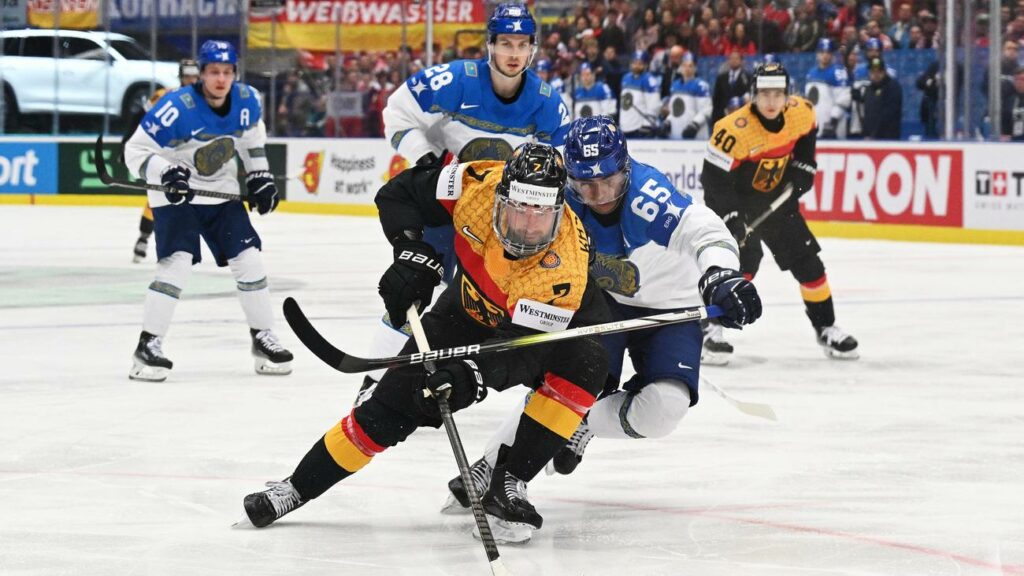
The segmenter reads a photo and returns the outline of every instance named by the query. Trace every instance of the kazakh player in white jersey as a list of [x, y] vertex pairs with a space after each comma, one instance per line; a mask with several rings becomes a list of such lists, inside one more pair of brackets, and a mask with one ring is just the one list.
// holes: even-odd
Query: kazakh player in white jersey
[[[395, 150], [410, 162], [422, 165], [447, 160], [441, 157], [445, 151], [453, 153], [460, 162], [480, 160], [506, 160], [517, 146], [528, 141], [548, 144], [562, 150], [570, 119], [569, 110], [559, 94], [530, 67], [537, 49], [537, 24], [527, 8], [520, 3], [504, 3], [497, 6], [487, 24], [487, 59], [460, 60], [426, 69], [412, 76], [391, 95], [383, 112], [385, 135]], [[455, 271], [454, 234], [451, 226], [425, 229], [422, 239], [434, 247], [443, 263], [446, 283]], [[392, 327], [386, 315], [372, 343], [371, 355], [390, 356], [398, 353], [408, 336], [408, 330]], [[366, 376], [360, 396], [383, 374], [382, 370]]]
[[235, 79], [238, 56], [231, 43], [211, 40], [203, 43], [199, 54], [200, 82], [165, 94], [149, 111], [125, 146], [124, 159], [132, 175], [167, 188], [168, 192], [150, 191], [147, 196], [153, 211], [158, 263], [156, 275], [146, 294], [142, 330], [129, 378], [154, 381], [165, 380], [173, 364], [162, 353], [162, 340], [168, 331], [175, 307], [188, 282], [193, 265], [201, 262], [200, 237], [206, 242], [218, 266], [229, 266], [237, 284], [239, 298], [249, 326], [256, 371], [260, 374], [289, 374], [292, 354], [282, 347], [273, 332], [274, 318], [261, 251], [261, 239], [252, 226], [242, 202], [195, 195], [191, 189], [239, 194], [235, 155], [240, 158], [246, 173], [249, 209], [264, 215], [274, 210], [279, 200], [265, 151], [266, 134], [258, 92]]
[[814, 104], [819, 139], [845, 139], [847, 132], [847, 121], [852, 100], [849, 78], [846, 68], [834, 60], [835, 44], [831, 39], [823, 38], [818, 41], [816, 57], [818, 65], [807, 73], [804, 91], [805, 97]]
[[[722, 220], [705, 205], [694, 203], [691, 196], [678, 192], [659, 170], [630, 158], [623, 135], [610, 117], [600, 116], [573, 120], [566, 142], [566, 167], [569, 176], [567, 200], [584, 225], [597, 252], [589, 271], [603, 290], [614, 320], [630, 319], [693, 306], [716, 305], [723, 309], [722, 324], [734, 328], [754, 322], [761, 314], [761, 302], [754, 285], [739, 273], [738, 247]], [[671, 434], [690, 407], [697, 403], [702, 334], [700, 323], [682, 323], [646, 330], [607, 335], [601, 338], [609, 357], [609, 383], [563, 450], [552, 459], [552, 470], [565, 474], [572, 472], [581, 459], [585, 447], [592, 437], [625, 439], [658, 438]], [[484, 457], [472, 465], [472, 475], [478, 491], [487, 487], [500, 446], [513, 444], [520, 408], [513, 418], [501, 425], [489, 443]], [[449, 482], [450, 496], [443, 511], [457, 511], [470, 505], [460, 477]], [[625, 351], [629, 351], [637, 375], [619, 386]]]
[[686, 53], [682, 58], [680, 66], [680, 76], [672, 82], [669, 95], [666, 99], [667, 117], [670, 139], [684, 139], [707, 138], [709, 130], [708, 122], [711, 117], [713, 109], [710, 88], [706, 81], [696, 76], [696, 64], [692, 53]]

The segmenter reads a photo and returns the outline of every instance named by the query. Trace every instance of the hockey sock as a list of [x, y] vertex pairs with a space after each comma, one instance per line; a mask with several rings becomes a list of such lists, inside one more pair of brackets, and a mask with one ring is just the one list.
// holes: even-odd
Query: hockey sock
[[260, 252], [255, 248], [248, 248], [228, 262], [236, 282], [240, 301], [249, 326], [254, 329], [258, 330], [273, 329], [274, 319], [267, 279]]
[[545, 376], [545, 382], [531, 397], [525, 406], [508, 459], [508, 472], [525, 481], [529, 481], [538, 473], [575, 432], [586, 413], [594, 403], [595, 397], [586, 390], [563, 378], [549, 372]]
[[830, 289], [826, 275], [822, 274], [820, 278], [813, 281], [800, 284], [801, 295], [804, 301], [807, 315], [815, 328], [833, 325], [835, 321], [834, 310]]
[[291, 481], [303, 499], [312, 499], [318, 497], [335, 484], [353, 474], [369, 463], [373, 456], [387, 448], [372, 441], [350, 413], [318, 440], [300, 462], [291, 477]]
[[[502, 445], [512, 446], [515, 442], [517, 429], [518, 429], [522, 418], [523, 408], [517, 405], [516, 409], [512, 411], [506, 419], [505, 418], [489, 439], [485, 450], [484, 457], [488, 464], [493, 468], [496, 464], [499, 451]], [[524, 397], [523, 407], [528, 403], [532, 395], [532, 391]]]
[[191, 273], [192, 265], [192, 255], [186, 252], [180, 251], [160, 260], [157, 264], [157, 270], [154, 280], [150, 285], [145, 297], [143, 325], [143, 330], [155, 335], [164, 336], [168, 331], [173, 314], [182, 292], [186, 286]]
[[[411, 329], [407, 323], [399, 329], [393, 328], [386, 312], [375, 330], [369, 354], [370, 358], [391, 357], [399, 354], [411, 335]], [[372, 378], [378, 381], [382, 378], [386, 368], [367, 373]]]
[[140, 239], [148, 239], [152, 233], [154, 229], [154, 222], [151, 215], [148, 219], [144, 214], [140, 219], [139, 227], [140, 235]]
[[599, 399], [587, 415], [588, 426], [596, 437], [625, 439], [630, 438], [656, 438], [665, 436], [672, 432], [687, 412], [690, 404], [690, 393], [684, 383], [673, 380], [665, 380], [652, 382], [637, 392], [620, 391]]

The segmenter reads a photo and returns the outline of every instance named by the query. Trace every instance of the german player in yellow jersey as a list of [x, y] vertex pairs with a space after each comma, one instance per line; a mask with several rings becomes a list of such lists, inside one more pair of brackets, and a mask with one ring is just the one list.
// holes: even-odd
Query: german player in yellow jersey
[[[425, 308], [443, 273], [438, 254], [422, 238], [423, 227], [454, 223], [458, 273], [422, 320], [429, 343], [438, 349], [610, 321], [609, 311], [595, 282], [588, 282], [589, 240], [581, 221], [563, 205], [567, 175], [560, 152], [546, 144], [521, 144], [508, 161], [479, 161], [446, 166], [414, 166], [383, 186], [375, 199], [384, 231], [394, 248], [395, 261], [381, 278], [379, 289], [390, 317], [400, 325], [406, 321], [406, 311], [415, 301]], [[371, 394], [313, 445], [287, 481], [268, 483], [269, 489], [245, 497], [244, 505], [249, 519], [256, 527], [266, 526], [358, 471], [379, 453], [400, 443], [421, 426], [439, 427], [442, 422], [436, 402], [423, 392], [450, 386], [449, 404], [454, 412], [485, 398], [488, 389], [503, 390], [521, 383], [537, 389], [522, 412], [514, 444], [500, 448], [490, 487], [481, 499], [497, 541], [525, 541], [543, 520], [527, 499], [526, 485], [571, 437], [605, 383], [608, 361], [603, 347], [596, 338], [580, 338], [503, 353], [441, 363], [429, 377], [419, 365], [388, 370]], [[416, 344], [410, 339], [402, 353], [415, 352]]]
[[[858, 357], [857, 340], [836, 326], [833, 302], [818, 243], [799, 210], [797, 199], [813, 187], [816, 170], [816, 124], [813, 106], [808, 100], [789, 94], [790, 79], [781, 63], [761, 64], [755, 71], [751, 102], [716, 122], [707, 147], [701, 180], [707, 205], [720, 216], [739, 243], [741, 271], [750, 280], [757, 272], [763, 255], [762, 242], [768, 246], [781, 270], [790, 271], [799, 283], [807, 314], [826, 355], [833, 358], [854, 359]], [[721, 326], [711, 323], [705, 337], [703, 362], [713, 364], [726, 364], [733, 348], [721, 336]], [[769, 210], [772, 202], [781, 196], [788, 183], [793, 186], [792, 197], [780, 206], [748, 237], [747, 224]]]

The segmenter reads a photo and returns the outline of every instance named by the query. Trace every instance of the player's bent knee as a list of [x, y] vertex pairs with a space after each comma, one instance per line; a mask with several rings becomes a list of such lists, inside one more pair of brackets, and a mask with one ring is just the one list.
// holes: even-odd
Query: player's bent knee
[[233, 258], [227, 261], [234, 277], [239, 284], [266, 283], [266, 274], [261, 254], [259, 250], [253, 247], [243, 251]]
[[675, 380], [659, 380], [647, 385], [634, 396], [627, 415], [627, 419], [633, 430], [646, 438], [659, 438], [667, 436], [674, 431], [687, 412], [690, 404], [690, 395], [685, 383]]
[[177, 298], [186, 286], [192, 270], [192, 256], [189, 252], [178, 251], [158, 261], [154, 281], [149, 288], [166, 293], [170, 291], [176, 292], [172, 296]]
[[600, 393], [604, 386], [607, 377], [608, 367], [608, 362], [606, 350], [596, 339], [588, 338], [582, 338], [564, 342], [555, 348], [551, 355], [547, 371], [566, 379], [595, 396]]

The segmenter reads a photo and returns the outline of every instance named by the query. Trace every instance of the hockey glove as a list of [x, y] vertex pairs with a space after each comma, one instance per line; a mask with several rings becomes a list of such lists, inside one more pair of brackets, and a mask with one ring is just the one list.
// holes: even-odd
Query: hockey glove
[[699, 128], [698, 123], [692, 122], [687, 126], [683, 129], [682, 134], [683, 138], [688, 139], [692, 139], [698, 134]]
[[735, 270], [712, 267], [701, 277], [698, 287], [705, 305], [716, 305], [724, 311], [719, 320], [723, 326], [740, 329], [744, 325], [752, 323], [761, 316], [762, 306], [759, 296], [753, 284], [744, 278], [742, 274]]
[[837, 137], [838, 119], [831, 119], [822, 131], [821, 136], [822, 139], [836, 139]]
[[439, 418], [440, 414], [436, 398], [446, 398], [453, 412], [464, 408], [484, 399], [487, 394], [487, 390], [483, 383], [483, 377], [476, 363], [471, 360], [458, 360], [446, 363], [425, 378], [423, 389], [416, 391], [416, 399], [422, 413], [430, 417]]
[[816, 170], [815, 165], [797, 160], [792, 160], [786, 170], [786, 176], [789, 182], [793, 184], [793, 193], [792, 197], [795, 201], [799, 198], [813, 187]]
[[746, 238], [747, 234], [746, 229], [746, 225], [742, 217], [737, 210], [724, 215], [723, 220], [725, 225], [736, 241], [738, 245], [742, 244]]
[[248, 195], [247, 199], [250, 211], [256, 209], [260, 215], [264, 215], [275, 210], [279, 202], [277, 189], [271, 172], [267, 171], [253, 171], [248, 174], [246, 178], [246, 183], [248, 191]]
[[188, 182], [192, 172], [186, 167], [173, 165], [165, 169], [161, 175], [161, 181], [162, 185], [170, 189], [164, 192], [165, 196], [170, 204], [176, 205], [191, 201], [194, 197], [194, 193], [189, 188]]
[[383, 300], [392, 325], [397, 329], [404, 325], [407, 320], [406, 313], [409, 307], [415, 302], [419, 302], [418, 309], [423, 310], [431, 302], [434, 288], [439, 284], [443, 275], [443, 267], [440, 259], [431, 245], [419, 240], [401, 240], [394, 243], [394, 261], [380, 279], [378, 291]]

